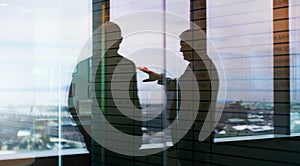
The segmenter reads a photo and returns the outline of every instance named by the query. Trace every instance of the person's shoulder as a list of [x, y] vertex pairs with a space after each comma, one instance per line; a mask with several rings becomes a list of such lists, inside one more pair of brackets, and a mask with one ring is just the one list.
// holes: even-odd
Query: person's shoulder
[[131, 60], [121, 55], [120, 56], [122, 57], [122, 61], [121, 59], [122, 63], [129, 65], [135, 66], [135, 63]]

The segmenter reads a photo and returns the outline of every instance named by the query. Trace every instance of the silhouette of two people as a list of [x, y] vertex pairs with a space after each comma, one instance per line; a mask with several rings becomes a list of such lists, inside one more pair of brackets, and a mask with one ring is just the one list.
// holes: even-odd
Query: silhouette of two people
[[[101, 44], [97, 49], [98, 53], [96, 58], [101, 58], [96, 71], [95, 80], [95, 90], [97, 103], [104, 115], [107, 121], [117, 129], [124, 133], [137, 136], [141, 136], [141, 140], [138, 140], [137, 146], [132, 148], [140, 148], [142, 141], [142, 121], [126, 115], [122, 111], [123, 108], [128, 112], [132, 111], [130, 115], [137, 117], [142, 117], [141, 108], [138, 93], [136, 74], [136, 65], [130, 60], [124, 57], [118, 53], [122, 39], [121, 30], [119, 26], [112, 22], [107, 22], [104, 27], [98, 40], [101, 40]], [[150, 75], [148, 79], [144, 80], [144, 82], [158, 80], [158, 84], [164, 85], [168, 91], [177, 92], [173, 98], [168, 100], [172, 100], [168, 121], [171, 123], [175, 120], [178, 115], [178, 111], [186, 111], [180, 109], [181, 95], [182, 91], [178, 85], [178, 81], [193, 81], [187, 79], [189, 74], [193, 73], [196, 79], [200, 96], [200, 104], [198, 108], [196, 108], [197, 114], [192, 127], [182, 139], [178, 142], [179, 139], [176, 134], [176, 129], [171, 128], [171, 132], [173, 143], [177, 142], [176, 147], [178, 147], [178, 154], [180, 158], [189, 159], [193, 150], [188, 153], [184, 149], [196, 148], [198, 146], [194, 146], [198, 143], [198, 136], [207, 114], [212, 100], [211, 95], [212, 92], [210, 75], [217, 75], [214, 65], [204, 51], [202, 49], [200, 56], [194, 49], [188, 41], [193, 40], [193, 30], [190, 29], [183, 32], [180, 36], [180, 51], [182, 52], [184, 60], [188, 61], [189, 63], [186, 70], [179, 78], [175, 79], [165, 78], [165, 75], [156, 73], [146, 67], [141, 67], [138, 69]], [[122, 95], [117, 97], [120, 104], [116, 103], [114, 91], [121, 91], [125, 89], [118, 90], [118, 86], [123, 87], [127, 87], [127, 91], [125, 92], [125, 96], [129, 96], [130, 101], [126, 100], [122, 101]], [[114, 75], [121, 77], [123, 73], [131, 78], [127, 81], [120, 81], [115, 82]], [[193, 164], [186, 160], [182, 160], [180, 164], [185, 165]], [[106, 155], [109, 154], [113, 156], [118, 155], [108, 150], [105, 150]], [[209, 61], [210, 66], [208, 67], [204, 61]], [[193, 88], [191, 91], [186, 93], [193, 93]], [[111, 159], [110, 164], [115, 163]], [[128, 102], [133, 103], [128, 105]], [[104, 54], [100, 55], [102, 51]], [[84, 137], [89, 139], [91, 137]]]

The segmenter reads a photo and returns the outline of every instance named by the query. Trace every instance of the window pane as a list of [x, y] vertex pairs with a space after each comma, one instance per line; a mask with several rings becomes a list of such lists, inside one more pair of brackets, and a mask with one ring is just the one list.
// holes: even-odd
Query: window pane
[[[223, 62], [226, 78], [226, 84], [227, 94], [223, 114], [219, 123], [215, 131], [215, 138], [249, 136], [273, 133], [273, 41], [273, 18], [272, 1], [269, 0], [265, 1], [253, 0], [255, 1], [246, 1], [234, 0], [228, 1], [216, 0], [214, 1], [208, 1], [207, 12], [208, 38], [216, 48]], [[220, 138], [215, 140], [221, 141]]]
[[300, 99], [300, 88], [299, 90], [300, 84], [300, 74], [299, 70], [300, 64], [300, 56], [299, 58], [300, 52], [299, 44], [300, 40], [299, 36], [300, 34], [300, 11], [299, 13], [300, 7], [300, 2], [295, 0], [291, 0], [290, 3], [290, 35], [290, 73], [291, 85], [290, 83], [291, 89], [291, 125], [291, 133], [300, 133]]
[[[4, 32], [0, 37], [0, 48], [1, 52], [0, 61], [2, 79], [0, 83], [1, 90], [0, 97], [0, 160], [18, 158], [37, 157], [56, 156], [60, 154], [73, 154], [86, 153], [85, 143], [83, 137], [78, 128], [68, 109], [67, 98], [69, 91], [71, 75], [81, 48], [90, 36], [90, 1], [80, 0], [75, 3], [69, 0], [65, 1], [55, 0], [38, 1], [28, 0], [20, 1], [12, 0], [0, 4], [1, 31]], [[77, 96], [81, 93], [75, 90], [75, 85], [70, 96]]]

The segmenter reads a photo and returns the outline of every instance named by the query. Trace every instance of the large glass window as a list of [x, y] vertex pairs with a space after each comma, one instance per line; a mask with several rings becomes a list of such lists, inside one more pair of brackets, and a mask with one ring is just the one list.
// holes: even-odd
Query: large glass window
[[[69, 155], [93, 153], [93, 157], [87, 156], [96, 163], [119, 163], [126, 160], [136, 164], [145, 160], [150, 163], [153, 156], [158, 156], [153, 163], [166, 165], [168, 156], [183, 163], [191, 163], [197, 160], [197, 153], [214, 155], [210, 146], [213, 142], [209, 139], [199, 141], [199, 133], [206, 133], [205, 123], [214, 125], [214, 111], [223, 113], [214, 130], [207, 132], [207, 138], [212, 136], [216, 142], [265, 138], [272, 138], [278, 134], [300, 135], [299, 68], [299, 15], [300, 2], [296, 0], [289, 0], [289, 28], [285, 29], [287, 1], [257, 0], [222, 0], [207, 1], [174, 0], [170, 1], [108, 0], [80, 1], [63, 0], [44, 0], [40, 2], [29, 0], [0, 2], [1, 33], [0, 40], [0, 61], [2, 78], [0, 84], [0, 160], [59, 156], [60, 164], [63, 155]], [[205, 40], [198, 36], [194, 29], [184, 36], [182, 32], [193, 27], [195, 23], [202, 26]], [[218, 93], [226, 96], [213, 98], [211, 87], [214, 81], [219, 83]], [[110, 123], [118, 130], [127, 134], [122, 140], [117, 130], [110, 130]], [[211, 110], [207, 109], [216, 100], [219, 105]], [[126, 74], [132, 74], [132, 78], [126, 81], [122, 80]], [[153, 72], [161, 74], [154, 79], [149, 75]], [[127, 149], [125, 145], [132, 142], [137, 143]], [[202, 53], [202, 59], [194, 59], [198, 53]], [[180, 81], [186, 82], [188, 86], [180, 86]], [[215, 73], [214, 66], [221, 70], [216, 71], [224, 73]], [[195, 77], [188, 75], [190, 68]], [[219, 78], [210, 77], [207, 80], [208, 73]], [[168, 151], [174, 142], [179, 143]], [[133, 135], [139, 138], [126, 139]], [[179, 142], [173, 141], [180, 135]], [[189, 84], [193, 80], [198, 84]], [[119, 25], [120, 31], [113, 24]], [[135, 153], [127, 152], [133, 149]], [[184, 96], [187, 90], [189, 95]]]

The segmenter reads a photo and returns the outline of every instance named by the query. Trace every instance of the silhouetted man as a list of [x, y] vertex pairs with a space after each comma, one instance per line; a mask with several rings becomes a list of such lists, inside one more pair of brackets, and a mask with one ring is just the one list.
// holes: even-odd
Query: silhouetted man
[[[176, 147], [177, 147], [178, 157], [180, 160], [182, 165], [193, 165], [194, 149], [201, 150], [202, 147], [199, 146], [200, 142], [198, 141], [198, 137], [203, 124], [210, 107], [211, 101], [212, 101], [211, 96], [212, 91], [211, 84], [212, 80], [210, 76], [217, 76], [216, 68], [215, 67], [208, 56], [206, 54], [206, 48], [193, 43], [193, 34], [193, 30], [185, 30], [180, 36], [180, 46], [181, 46], [180, 50], [183, 54], [183, 59], [189, 62], [189, 64], [184, 73], [178, 79], [174, 79], [166, 78], [163, 74], [159, 74], [152, 71], [146, 67], [140, 68], [139, 69], [149, 74], [149, 78], [143, 81], [145, 82], [158, 80], [158, 83], [165, 85], [168, 91], [178, 91], [175, 95], [172, 102], [169, 119], [170, 125], [174, 120], [178, 114], [178, 111], [188, 111], [183, 108], [180, 108], [181, 101], [185, 100], [189, 100], [189, 102], [198, 102], [191, 99], [185, 99], [180, 97], [182, 93], [190, 94], [191, 97], [194, 90], [199, 90], [200, 103], [197, 111], [198, 111], [195, 122], [194, 121], [193, 125], [184, 137], [178, 142], [176, 141], [181, 138], [178, 138], [176, 133], [179, 128], [180, 131], [180, 127], [171, 128], [173, 143], [177, 142]], [[194, 74], [195, 78], [197, 79], [198, 87], [190, 87], [191, 91], [186, 91], [180, 90], [180, 86], [178, 86], [178, 82], [187, 82], [192, 81], [193, 78], [188, 75]], [[198, 49], [202, 48], [201, 52], [201, 56], [194, 50], [195, 46]], [[208, 63], [204, 63], [205, 60]]]
[[[133, 148], [137, 149], [141, 146], [142, 140], [142, 133], [141, 108], [138, 96], [137, 82], [136, 77], [136, 66], [132, 61], [124, 57], [118, 53], [122, 39], [120, 27], [117, 24], [110, 22], [104, 24], [101, 34], [100, 52], [103, 52], [103, 47], [105, 51], [104, 57], [99, 57], [101, 60], [98, 65], [95, 77], [95, 91], [98, 105], [108, 122], [118, 130], [123, 133], [136, 136], [140, 136], [141, 139], [136, 141]], [[117, 159], [120, 155], [105, 149], [105, 160], [108, 165], [120, 164], [121, 161]], [[110, 133], [105, 133], [105, 126], [99, 126], [102, 134], [112, 134]], [[114, 138], [105, 138], [102, 136], [100, 137], [112, 142]], [[96, 129], [92, 130], [97, 132], [97, 126], [92, 126]], [[110, 161], [109, 157], [113, 157]], [[126, 142], [127, 140], [122, 140]]]
[[[112, 22], [106, 22], [94, 33], [93, 40], [99, 45], [94, 45], [94, 49], [95, 53], [91, 59], [92, 61], [92, 70], [96, 70], [93, 74], [89, 73], [94, 77], [92, 84], [87, 81], [89, 80], [77, 79], [76, 88], [87, 88], [88, 85], [94, 85], [95, 89], [95, 94], [94, 103], [92, 104], [93, 112], [91, 119], [91, 132], [86, 131], [87, 128], [82, 126], [81, 122], [78, 117], [78, 110], [75, 109], [73, 102], [73, 98], [69, 97], [69, 109], [79, 129], [85, 138], [85, 142], [90, 153], [89, 158], [93, 157], [95, 161], [99, 161], [99, 165], [116, 165], [122, 163], [117, 159], [122, 155], [120, 155], [105, 148], [100, 144], [99, 139], [105, 139], [108, 141], [114, 140], [114, 138], [107, 138], [106, 135], [112, 131], [106, 130], [105, 122], [99, 116], [101, 110], [107, 122], [121, 132], [131, 135], [140, 136], [141, 140], [135, 140], [135, 147], [131, 147], [137, 149], [141, 146], [142, 140], [142, 122], [133, 118], [136, 117], [141, 117], [140, 105], [138, 95], [136, 75], [136, 66], [132, 61], [124, 57], [118, 53], [122, 39], [120, 27], [116, 24]], [[77, 66], [86, 67], [90, 58], [80, 62]], [[89, 69], [86, 68], [86, 73], [84, 74], [88, 74]], [[121, 156], [124, 158], [132, 158], [127, 156]], [[93, 165], [97, 165], [98, 162], [93, 162]], [[91, 95], [90, 98], [84, 100], [92, 100]], [[129, 112], [129, 114], [124, 114], [124, 112]], [[88, 160], [86, 165], [90, 165]], [[76, 93], [80, 92], [78, 89]]]

